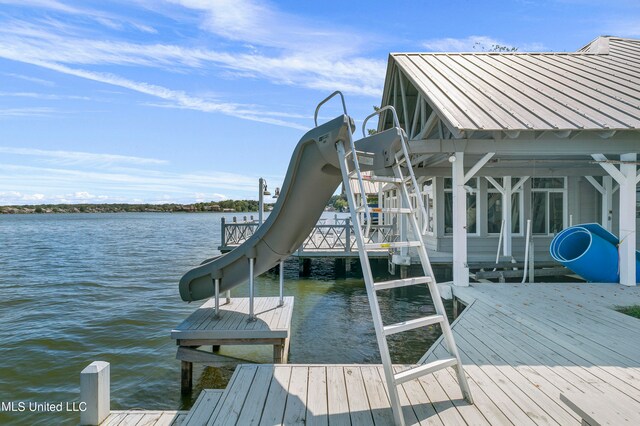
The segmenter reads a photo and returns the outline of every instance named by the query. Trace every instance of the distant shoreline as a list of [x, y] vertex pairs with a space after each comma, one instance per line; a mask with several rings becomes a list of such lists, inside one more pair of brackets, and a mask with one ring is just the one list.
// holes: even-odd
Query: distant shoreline
[[[226, 200], [219, 202], [208, 202], [188, 204], [179, 204], [175, 203], [165, 204], [52, 204], [0, 206], [0, 214], [48, 214], [83, 213], [200, 213], [249, 213], [258, 211], [258, 202], [254, 200]], [[265, 204], [269, 209], [273, 204]]]

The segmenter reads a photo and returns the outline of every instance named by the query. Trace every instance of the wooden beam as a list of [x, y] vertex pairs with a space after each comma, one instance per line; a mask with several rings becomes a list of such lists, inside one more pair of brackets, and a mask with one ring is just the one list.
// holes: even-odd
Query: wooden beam
[[598, 183], [593, 176], [585, 176], [585, 177], [589, 183], [590, 182], [595, 189], [601, 194], [605, 194], [605, 190], [603, 186]]
[[620, 170], [615, 167], [614, 165], [607, 162], [607, 157], [603, 154], [600, 153], [596, 154], [592, 154], [592, 158], [597, 161], [600, 166], [615, 180], [618, 184], [622, 184], [622, 182], [626, 180], [626, 177], [622, 174]]
[[483, 155], [489, 152], [494, 152], [498, 155], [506, 154], [539, 156], [552, 155], [558, 156], [569, 155], [587, 155], [594, 152], [605, 152], [612, 155], [619, 155], [628, 152], [635, 152], [638, 148], [638, 138], [620, 134], [608, 141], [605, 148], [603, 141], [596, 136], [584, 133], [572, 140], [553, 137], [537, 140], [531, 137], [514, 140], [506, 139], [447, 139], [443, 137], [431, 139], [417, 139], [410, 141], [411, 152], [417, 154], [444, 152], [450, 153], [460, 151], [470, 154], [479, 154]]
[[411, 125], [411, 130], [409, 138], [411, 139], [415, 136], [417, 129], [417, 125], [419, 120], [419, 116], [422, 102], [421, 101], [421, 94], [418, 94], [416, 100], [413, 118]]
[[513, 187], [511, 193], [512, 191], [512, 194], [518, 191], [524, 184], [530, 176], [523, 176]]
[[464, 181], [465, 183], [469, 181], [495, 154], [495, 152], [489, 152], [471, 167], [464, 177]]
[[433, 110], [426, 121], [426, 123], [422, 128], [419, 134], [417, 136], [416, 134], [416, 139], [421, 139], [429, 135], [435, 126], [437, 124], [440, 122], [439, 118]]
[[[556, 167], [502, 167], [493, 166], [489, 167], [484, 167], [474, 174], [477, 177], [494, 176], [498, 177], [507, 175], [515, 177], [534, 176], [545, 176], [549, 177], [556, 176], [607, 176], [607, 174], [602, 168], [588, 167], [582, 167], [568, 168], [564, 170]], [[423, 168], [421, 167], [414, 170], [417, 177], [435, 177], [439, 176], [446, 177], [451, 177], [451, 167], [442, 166]]]
[[505, 190], [503, 186], [498, 183], [492, 176], [485, 176], [485, 177], [500, 193], [504, 195], [505, 194]]
[[409, 121], [408, 114], [407, 101], [404, 82], [402, 81], [404, 80], [402, 72], [398, 69], [398, 76], [400, 88], [402, 104], [403, 108], [404, 126], [406, 132], [409, 133]]

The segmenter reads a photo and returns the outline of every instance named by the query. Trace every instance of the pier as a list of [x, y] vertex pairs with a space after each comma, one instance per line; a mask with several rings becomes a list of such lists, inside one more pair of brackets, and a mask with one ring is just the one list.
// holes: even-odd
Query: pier
[[176, 357], [182, 363], [181, 376], [181, 385], [182, 393], [190, 393], [192, 388], [192, 375], [193, 363], [199, 363], [211, 366], [232, 365], [247, 361], [216, 354], [220, 346], [239, 345], [273, 345], [273, 362], [277, 364], [287, 362], [290, 338], [291, 322], [294, 301], [294, 297], [283, 297], [281, 305], [279, 297], [254, 297], [255, 320], [250, 318], [250, 298], [230, 298], [220, 306], [220, 313], [216, 316], [214, 298], [206, 302], [173, 330], [170, 337], [175, 340], [178, 347]]
[[[613, 309], [615, 305], [640, 303], [640, 289], [616, 285], [580, 284], [533, 284], [515, 285], [475, 284], [467, 288], [453, 287], [453, 296], [467, 305], [452, 327], [463, 358], [475, 401], [474, 406], [464, 402], [452, 371], [441, 371], [403, 385], [405, 417], [410, 424], [537, 424], [580, 425], [581, 417], [561, 400], [561, 396], [580, 394], [588, 402], [599, 405], [602, 398], [627, 402], [629, 424], [637, 424], [640, 419], [640, 363], [638, 359], [638, 320], [617, 312]], [[373, 365], [243, 365], [238, 367], [221, 400], [209, 419], [209, 424], [246, 424], [251, 421], [278, 424], [392, 424], [392, 414], [384, 388], [381, 367]], [[432, 357], [444, 350], [439, 340], [431, 351]]]

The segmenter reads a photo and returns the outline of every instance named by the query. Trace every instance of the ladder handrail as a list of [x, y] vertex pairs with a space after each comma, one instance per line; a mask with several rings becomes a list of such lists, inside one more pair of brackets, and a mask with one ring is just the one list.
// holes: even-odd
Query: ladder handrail
[[421, 230], [422, 234], [426, 233], [427, 227], [427, 214], [422, 195], [422, 193], [419, 188], [413, 169], [408, 148], [408, 139], [405, 131], [401, 128], [396, 110], [392, 105], [387, 105], [374, 112], [365, 118], [362, 128], [363, 136], [366, 137], [365, 130], [366, 124], [369, 119], [376, 115], [380, 115], [384, 111], [390, 110], [392, 113], [394, 124], [399, 130], [401, 141], [401, 145], [404, 157], [406, 161], [410, 177], [413, 185], [419, 208], [423, 217], [423, 224]]
[[356, 149], [355, 144], [352, 133], [349, 130], [348, 136], [354, 168], [356, 172], [358, 183], [361, 193], [362, 206], [364, 209], [364, 216], [366, 219], [365, 238], [368, 238], [370, 233], [371, 223], [372, 220], [368, 203], [367, 195], [365, 189], [360, 169], [359, 162]]
[[367, 121], [371, 118], [376, 115], [381, 115], [382, 111], [383, 112], [391, 109], [394, 120], [395, 127], [400, 128], [401, 128], [397, 114], [396, 110], [395, 109], [392, 105], [388, 105], [386, 106], [381, 108], [366, 117], [363, 122], [362, 129], [363, 136], [366, 137], [365, 129]]
[[330, 95], [320, 102], [317, 106], [315, 110], [314, 117], [314, 121], [316, 128], [318, 125], [317, 118], [320, 107], [332, 98], [336, 96], [336, 95], [340, 95], [343, 108], [344, 115], [348, 115], [347, 112], [344, 96], [341, 91], [335, 91]]

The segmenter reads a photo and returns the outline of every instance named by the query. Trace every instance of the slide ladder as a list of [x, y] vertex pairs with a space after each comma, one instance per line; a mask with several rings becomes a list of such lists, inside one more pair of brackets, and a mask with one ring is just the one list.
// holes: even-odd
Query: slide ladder
[[[370, 218], [366, 200], [366, 194], [362, 187], [362, 176], [359, 165], [359, 153], [363, 157], [368, 153], [355, 151], [352, 134], [348, 135], [348, 141], [338, 141], [336, 145], [345, 190], [348, 202], [372, 316], [394, 418], [396, 425], [405, 425], [397, 387], [404, 383], [447, 367], [454, 367], [463, 396], [469, 403], [473, 403], [471, 395], [460, 358], [423, 239], [417, 216], [418, 209], [412, 207], [410, 192], [414, 193], [417, 199], [418, 208], [424, 211], [422, 196], [413, 171], [407, 146], [406, 135], [400, 128], [396, 112], [390, 105], [369, 116], [363, 124], [363, 128], [369, 118], [386, 110], [393, 112], [395, 125], [401, 133], [401, 150], [395, 154], [393, 167], [394, 177], [371, 176], [368, 180], [395, 184], [402, 198], [404, 207], [394, 208], [374, 208], [370, 210], [379, 213], [394, 213], [406, 215], [411, 231], [403, 234], [404, 240], [384, 243], [368, 243], [368, 237]], [[450, 357], [426, 363], [423, 358], [414, 366], [399, 372], [394, 372], [386, 336], [435, 324], [440, 325]], [[426, 283], [435, 307], [436, 314], [388, 325], [383, 324], [377, 294], [381, 291]], [[379, 282], [374, 282], [368, 255], [369, 251], [383, 248], [408, 250], [412, 247], [417, 249], [424, 276]], [[358, 206], [348, 181], [354, 176], [358, 179], [363, 201]], [[367, 219], [367, 225], [361, 223], [359, 212], [364, 211]], [[403, 173], [403, 164], [409, 174]]]

